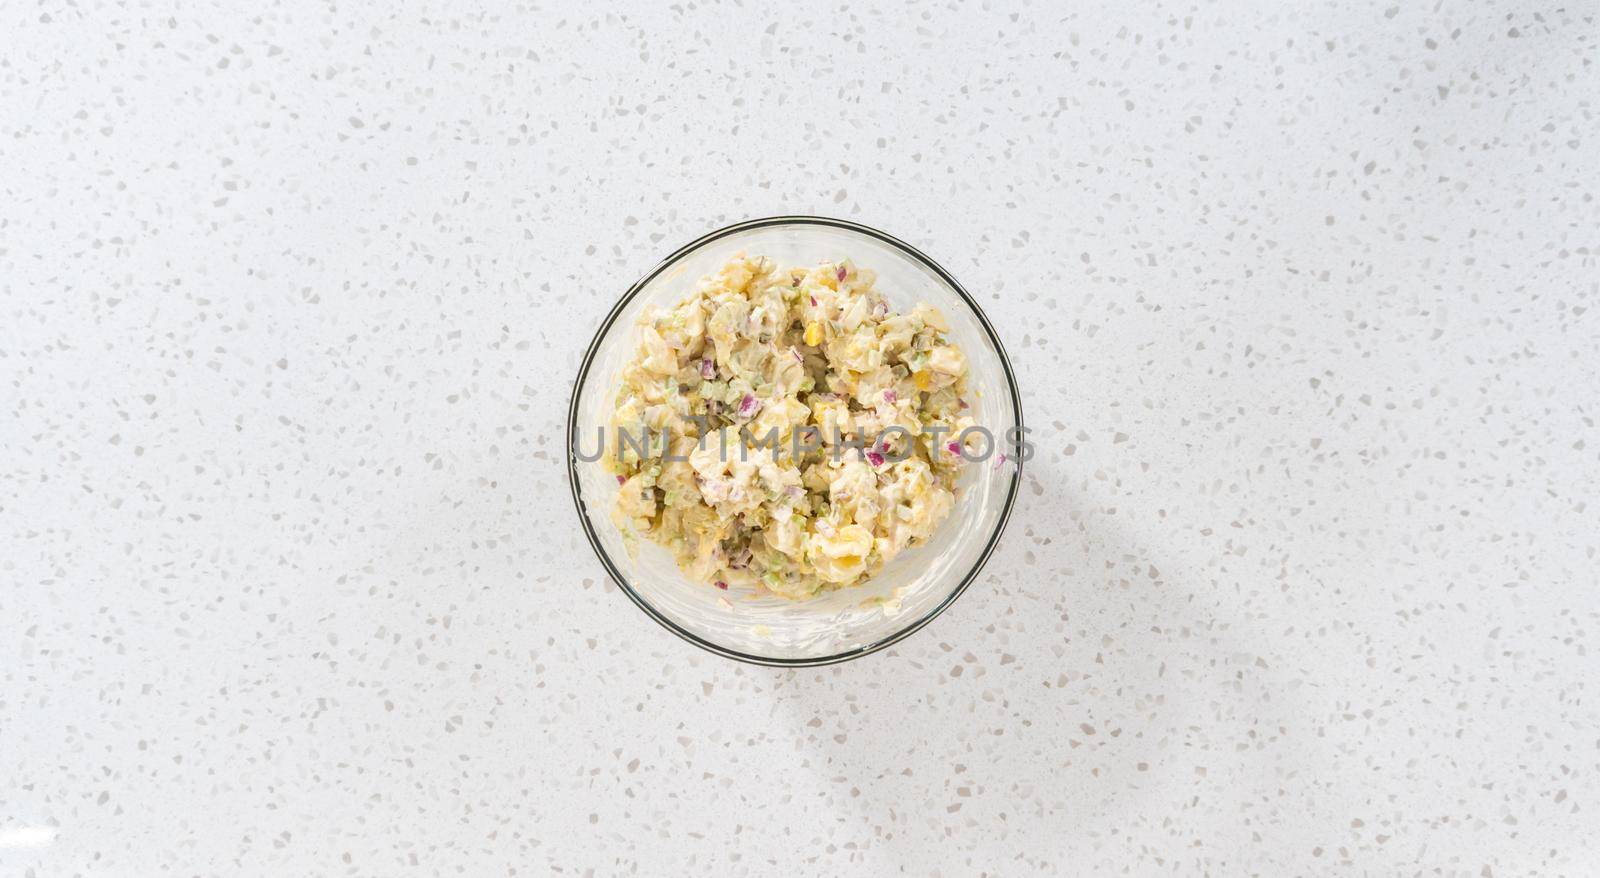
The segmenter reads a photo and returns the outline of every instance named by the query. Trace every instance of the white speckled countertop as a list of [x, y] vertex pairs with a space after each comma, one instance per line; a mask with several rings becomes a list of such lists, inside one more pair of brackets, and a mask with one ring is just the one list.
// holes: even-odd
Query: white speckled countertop
[[[681, 5], [628, 15], [585, 3], [469, 13], [405, 2], [374, 12], [297, 0], [236, 11], [95, 1], [7, 8], [0, 74], [0, 873], [7, 875], [456, 875], [1591, 874], [1600, 854], [1600, 507], [1599, 79], [1595, 4], [1116, 3], [1072, 14], [1050, 4]], [[651, 623], [610, 585], [581, 535], [566, 484], [559, 434], [580, 349], [626, 284], [673, 247], [734, 219], [817, 212], [871, 223], [923, 247], [976, 293], [1011, 350], [1039, 450], [1001, 549], [953, 610], [895, 649], [845, 666], [799, 672], [742, 666], [698, 652]]]

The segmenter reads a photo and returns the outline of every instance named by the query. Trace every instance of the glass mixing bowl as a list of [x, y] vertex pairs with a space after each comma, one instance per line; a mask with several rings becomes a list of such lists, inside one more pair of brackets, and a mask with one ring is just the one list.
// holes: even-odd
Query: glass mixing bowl
[[[1022, 464], [1007, 438], [1022, 435], [1021, 397], [999, 338], [973, 298], [945, 270], [915, 248], [883, 232], [845, 220], [792, 216], [749, 220], [712, 232], [678, 250], [636, 282], [606, 316], [582, 360], [570, 404], [567, 453], [570, 483], [583, 528], [602, 565], [629, 598], [650, 617], [692, 644], [728, 658], [774, 666], [815, 666], [848, 660], [882, 649], [919, 630], [948, 607], [976, 577], [997, 543], [1018, 494]], [[618, 486], [601, 462], [579, 459], [596, 453], [599, 427], [610, 420], [619, 369], [633, 353], [633, 322], [646, 305], [669, 307], [691, 292], [696, 281], [739, 251], [771, 257], [781, 265], [808, 265], [845, 258], [877, 273], [876, 288], [903, 314], [921, 301], [940, 309], [952, 329], [948, 335], [969, 357], [968, 398], [976, 423], [993, 433], [996, 448], [989, 458], [964, 466], [953, 511], [928, 543], [901, 553], [865, 584], [797, 603], [735, 586], [726, 592], [685, 578], [666, 549], [642, 537], [631, 556], [610, 516]]]

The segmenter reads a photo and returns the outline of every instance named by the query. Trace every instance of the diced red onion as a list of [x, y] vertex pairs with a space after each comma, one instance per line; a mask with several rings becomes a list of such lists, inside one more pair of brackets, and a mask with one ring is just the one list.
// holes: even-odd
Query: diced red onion
[[953, 455], [959, 455], [961, 451], [959, 442], [955, 441], [950, 441], [946, 447], [949, 452]]
[[818, 303], [814, 296], [810, 296], [809, 298], [811, 306], [816, 307]]
[[893, 389], [883, 391], [883, 399], [890, 404], [895, 404], [897, 401], [897, 394]]
[[760, 401], [756, 399], [753, 395], [748, 393], [743, 396], [738, 409], [739, 416], [744, 417], [749, 417], [753, 416], [760, 406]]
[[965, 410], [969, 408], [968, 403], [963, 399], [957, 399], [961, 410]]
[[708, 358], [703, 358], [700, 364], [700, 373], [703, 379], [711, 379], [715, 377], [716, 373], [716, 368], [712, 359]]
[[870, 451], [865, 455], [868, 461], [872, 466], [876, 467], [883, 466], [885, 459], [882, 455], [875, 451]]
[[623, 475], [619, 474], [615, 476], [615, 477], [619, 485], [626, 483], [626, 479]]
[[717, 588], [723, 590], [727, 590], [729, 587], [727, 582], [721, 580], [717, 580], [714, 584]]
[[845, 280], [847, 276], [847, 269], [844, 265], [840, 265], [837, 269], [836, 274], [837, 280], [841, 282]]

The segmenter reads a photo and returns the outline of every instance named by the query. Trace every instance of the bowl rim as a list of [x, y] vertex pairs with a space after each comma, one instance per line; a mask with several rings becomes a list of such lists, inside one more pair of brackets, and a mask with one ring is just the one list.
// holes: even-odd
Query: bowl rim
[[998, 354], [1011, 396], [1013, 415], [1019, 436], [1024, 435], [1020, 390], [1008, 357], [998, 335], [977, 302], [949, 272], [917, 248], [878, 229], [848, 220], [814, 215], [785, 215], [748, 219], [711, 231], [676, 249], [635, 281], [606, 315], [587, 348], [574, 381], [569, 405], [566, 454], [569, 485], [584, 535], [609, 576], [642, 612], [685, 641], [715, 655], [746, 663], [774, 667], [819, 667], [856, 659], [894, 645], [927, 626], [968, 589], [995, 550], [1009, 520], [1020, 489], [1024, 460], [1018, 454], [998, 521], [976, 560], [960, 581], [941, 602], [909, 624], [872, 643], [827, 656], [799, 659], [757, 655], [727, 648], [690, 632], [660, 612], [631, 587], [601, 544], [585, 508], [577, 471], [577, 415], [579, 396], [600, 345], [612, 329], [620, 314], [644, 287], [684, 256], [712, 242], [742, 232], [780, 225], [810, 225], [834, 228], [865, 235], [896, 248], [934, 273], [967, 305]]

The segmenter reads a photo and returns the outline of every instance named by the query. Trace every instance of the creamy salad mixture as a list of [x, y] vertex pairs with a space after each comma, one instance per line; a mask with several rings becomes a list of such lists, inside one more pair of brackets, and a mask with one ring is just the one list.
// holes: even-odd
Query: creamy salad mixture
[[874, 288], [874, 274], [845, 261], [808, 268], [782, 268], [766, 257], [739, 255], [699, 282], [694, 292], [667, 311], [648, 307], [638, 320], [636, 353], [620, 372], [612, 428], [635, 439], [611, 442], [608, 462], [620, 485], [613, 517], [630, 544], [637, 534], [670, 548], [688, 577], [724, 588], [745, 583], [792, 600], [861, 583], [896, 555], [927, 540], [953, 507], [955, 478], [965, 462], [958, 438], [973, 422], [964, 398], [967, 357], [947, 338], [948, 327], [938, 311], [925, 305], [897, 315]]

